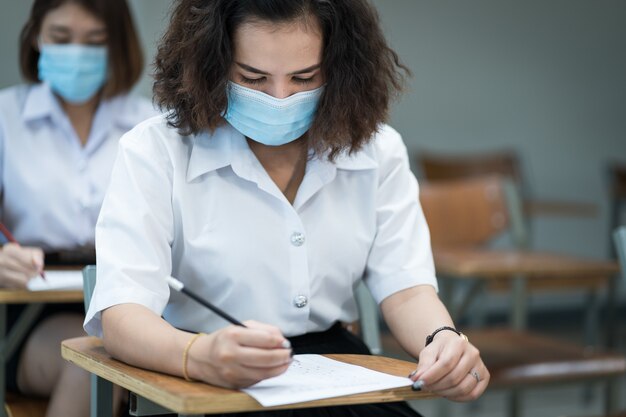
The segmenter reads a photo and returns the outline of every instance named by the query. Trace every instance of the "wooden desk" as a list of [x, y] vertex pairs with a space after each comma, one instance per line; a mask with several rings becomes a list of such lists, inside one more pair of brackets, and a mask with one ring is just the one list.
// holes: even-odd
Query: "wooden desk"
[[[406, 387], [287, 405], [264, 408], [251, 397], [241, 391], [222, 388], [198, 382], [188, 382], [180, 378], [131, 366], [114, 359], [104, 350], [101, 339], [93, 337], [81, 337], [67, 340], [62, 343], [62, 356], [67, 360], [106, 380], [123, 387], [130, 391], [178, 414], [206, 414], [255, 411], [277, 409], [286, 409], [380, 402], [393, 402], [429, 398], [433, 396], [429, 393], [412, 391], [411, 387]], [[379, 356], [357, 355], [325, 355], [330, 358], [399, 376], [405, 376], [415, 369], [414, 363]]]
[[74, 303], [83, 302], [83, 290], [58, 290], [40, 291], [16, 290], [0, 289], [0, 304], [17, 304], [40, 303]]
[[604, 261], [584, 260], [580, 258], [543, 252], [507, 250], [465, 249], [435, 248], [433, 252], [437, 273], [444, 277], [452, 277], [460, 279], [473, 279], [488, 283], [500, 283], [504, 280], [511, 283], [512, 303], [511, 320], [514, 328], [521, 329], [525, 328], [527, 286], [534, 285], [545, 288], [558, 288], [557, 284], [568, 283], [577, 284], [581, 287], [596, 289], [607, 285], [619, 271], [619, 265], [613, 261]]
[[[6, 417], [5, 402], [6, 385], [5, 376], [5, 367], [7, 360], [22, 341], [31, 325], [35, 321], [46, 303], [71, 303], [83, 301], [83, 290], [61, 290], [39, 291], [20, 290], [0, 289], [0, 401], [0, 417]], [[9, 304], [28, 304], [9, 333], [7, 335], [7, 310]], [[56, 268], [59, 269], [75, 269], [73, 268]]]

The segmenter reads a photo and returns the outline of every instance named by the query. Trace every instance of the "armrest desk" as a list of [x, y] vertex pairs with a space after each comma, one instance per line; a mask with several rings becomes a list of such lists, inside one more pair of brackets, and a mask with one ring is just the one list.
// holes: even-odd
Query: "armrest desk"
[[[127, 389], [135, 395], [181, 415], [207, 414], [293, 408], [385, 402], [393, 402], [429, 398], [433, 396], [429, 393], [414, 391], [409, 387], [398, 388], [273, 407], [264, 408], [251, 397], [241, 391], [222, 388], [198, 382], [188, 382], [180, 378], [135, 367], [114, 359], [104, 350], [101, 339], [93, 337], [82, 337], [65, 340], [62, 344], [62, 356], [67, 360], [90, 372], [107, 383], [114, 383]], [[400, 376], [407, 376], [416, 366], [410, 362], [377, 356], [359, 355], [326, 355], [333, 359]], [[110, 416], [111, 408], [110, 404], [102, 404], [102, 398], [98, 398], [97, 389], [92, 388], [92, 417]], [[131, 398], [131, 413], [140, 411], [134, 410]]]

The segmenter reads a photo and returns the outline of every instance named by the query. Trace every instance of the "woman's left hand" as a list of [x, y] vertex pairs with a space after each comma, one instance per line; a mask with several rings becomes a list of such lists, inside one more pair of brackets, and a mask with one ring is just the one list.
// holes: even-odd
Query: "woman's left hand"
[[490, 374], [483, 362], [477, 349], [464, 338], [451, 331], [439, 332], [429, 345], [422, 349], [419, 355], [419, 361], [416, 371], [409, 377], [414, 381], [422, 380], [423, 384], [422, 389], [455, 401], [471, 401], [477, 399], [484, 391], [488, 385], [490, 378]]

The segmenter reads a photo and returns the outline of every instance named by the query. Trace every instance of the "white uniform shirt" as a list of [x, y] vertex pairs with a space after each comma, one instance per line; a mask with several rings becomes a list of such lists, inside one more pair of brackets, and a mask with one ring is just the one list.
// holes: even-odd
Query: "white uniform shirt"
[[227, 124], [217, 129], [213, 135], [182, 136], [167, 126], [163, 117], [155, 117], [141, 124], [122, 138], [109, 189], [96, 227], [97, 283], [84, 326], [89, 334], [102, 336], [101, 311], [116, 304], [133, 303], [144, 305], [178, 328], [196, 331], [210, 332], [228, 325], [225, 321], [183, 294], [170, 291], [165, 279], [169, 274], [184, 282], [186, 286], [241, 321], [252, 319], [278, 326], [287, 337], [326, 329], [338, 320], [350, 322], [358, 318], [353, 290], [362, 277], [378, 302], [395, 292], [421, 284], [436, 286], [428, 229], [418, 200], [417, 182], [410, 171], [405, 147], [398, 133], [384, 125], [371, 144], [353, 157], [340, 157], [333, 163], [319, 159], [310, 160], [293, 205], [289, 203], [255, 157], [242, 134]]
[[120, 137], [138, 123], [157, 114], [148, 100], [136, 97], [122, 96], [102, 101], [96, 112], [86, 146], [82, 146], [67, 116], [46, 84], [16, 86], [0, 91], [0, 218], [21, 244], [39, 246], [47, 250], [71, 249], [82, 246], [93, 246], [95, 225], [114, 161]]

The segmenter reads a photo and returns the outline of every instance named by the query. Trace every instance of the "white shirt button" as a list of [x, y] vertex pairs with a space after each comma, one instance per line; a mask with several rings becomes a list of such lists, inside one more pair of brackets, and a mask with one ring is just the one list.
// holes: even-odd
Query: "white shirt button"
[[302, 308], [306, 306], [308, 304], [308, 300], [306, 296], [302, 295], [299, 295], [295, 297], [293, 301], [294, 305], [298, 308]]
[[298, 246], [298, 247], [303, 245], [305, 241], [305, 237], [303, 233], [298, 232], [294, 232], [291, 236], [291, 242], [294, 246]]

